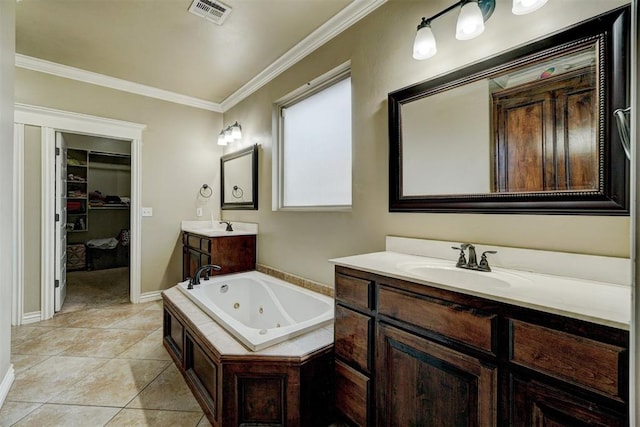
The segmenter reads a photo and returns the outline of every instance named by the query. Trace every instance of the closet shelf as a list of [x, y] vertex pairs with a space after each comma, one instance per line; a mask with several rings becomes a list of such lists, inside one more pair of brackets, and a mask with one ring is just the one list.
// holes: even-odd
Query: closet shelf
[[92, 210], [102, 210], [123, 209], [129, 209], [129, 205], [121, 204], [105, 204], [107, 205], [97, 206], [91, 206], [90, 204], [89, 209]]

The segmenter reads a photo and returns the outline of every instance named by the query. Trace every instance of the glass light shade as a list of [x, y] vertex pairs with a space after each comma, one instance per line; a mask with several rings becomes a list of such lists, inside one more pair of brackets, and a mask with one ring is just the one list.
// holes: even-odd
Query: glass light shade
[[484, 21], [482, 13], [476, 1], [469, 1], [462, 6], [458, 18], [456, 28], [456, 38], [459, 40], [468, 40], [476, 37], [484, 31]]
[[224, 135], [226, 143], [233, 142], [233, 138], [231, 128], [229, 127], [224, 130]]
[[226, 146], [227, 144], [227, 142], [225, 138], [224, 131], [221, 131], [218, 137], [217, 144], [221, 146]]
[[512, 13], [516, 15], [522, 15], [526, 14], [531, 13], [539, 9], [547, 3], [547, 0], [513, 0]]
[[414, 41], [413, 50], [413, 58], [417, 60], [423, 60], [431, 57], [435, 55], [437, 51], [436, 41], [430, 26], [426, 25], [418, 30]]
[[231, 133], [232, 137], [234, 140], [238, 140], [242, 138], [241, 126], [236, 122], [231, 128]]

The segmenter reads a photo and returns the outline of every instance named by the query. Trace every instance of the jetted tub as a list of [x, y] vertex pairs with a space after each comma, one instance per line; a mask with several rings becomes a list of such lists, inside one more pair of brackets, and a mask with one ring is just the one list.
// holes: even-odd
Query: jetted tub
[[179, 283], [178, 288], [201, 309], [252, 351], [257, 351], [331, 323], [334, 317], [334, 304], [333, 299], [256, 271], [216, 276], [203, 280], [191, 290], [187, 289], [188, 281]]

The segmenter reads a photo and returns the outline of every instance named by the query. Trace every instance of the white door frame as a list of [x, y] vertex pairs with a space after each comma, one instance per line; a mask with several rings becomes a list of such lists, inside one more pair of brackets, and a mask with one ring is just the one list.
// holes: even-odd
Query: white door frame
[[[130, 299], [132, 303], [140, 303], [141, 287], [141, 156], [142, 132], [146, 125], [35, 106], [15, 103], [15, 120], [18, 125], [31, 125], [41, 127], [42, 149], [42, 181], [41, 288], [41, 307], [40, 320], [45, 320], [54, 316], [54, 266], [55, 224], [53, 220], [55, 212], [55, 132], [77, 133], [131, 141], [131, 194], [130, 217]], [[14, 295], [23, 295], [24, 283], [23, 274], [14, 283]], [[15, 172], [16, 183], [24, 171], [24, 164], [22, 160]], [[17, 205], [17, 218], [23, 218], [24, 208], [23, 203]], [[23, 251], [19, 249], [17, 265], [24, 265]], [[14, 306], [14, 319], [22, 323], [15, 313], [22, 313], [23, 308]], [[19, 240], [23, 239], [23, 230], [19, 229]], [[21, 299], [14, 297], [14, 304]], [[16, 145], [20, 138], [16, 137]]]
[[23, 254], [24, 228], [24, 176], [22, 172], [24, 163], [24, 124], [14, 123], [14, 181], [13, 200], [13, 219], [14, 241], [13, 245], [14, 251], [14, 260], [12, 284], [13, 284], [12, 301], [12, 325], [18, 325], [22, 324], [24, 306], [23, 301], [24, 297], [23, 274], [24, 263]]

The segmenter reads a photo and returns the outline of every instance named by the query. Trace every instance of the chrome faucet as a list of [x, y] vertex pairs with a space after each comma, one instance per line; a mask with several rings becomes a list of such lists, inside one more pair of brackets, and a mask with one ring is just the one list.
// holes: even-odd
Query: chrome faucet
[[[484, 251], [481, 255], [480, 263], [477, 262], [477, 257], [474, 245], [467, 243], [463, 243], [458, 247], [451, 247], [454, 249], [460, 251], [459, 257], [456, 264], [456, 267], [479, 271], [489, 272], [491, 271], [486, 254], [496, 254], [498, 251]], [[468, 250], [468, 262], [465, 254], [464, 250]]]
[[200, 267], [196, 270], [194, 277], [189, 279], [189, 283], [186, 289], [193, 289], [193, 286], [200, 284], [200, 278], [203, 272], [205, 273], [204, 279], [207, 280], [209, 277], [209, 270], [219, 271], [223, 268], [219, 266], [211, 264], [207, 264]]
[[219, 223], [221, 224], [226, 223], [226, 229], [225, 231], [229, 232], [234, 231], [232, 227], [232, 223], [229, 221], [220, 221]]

